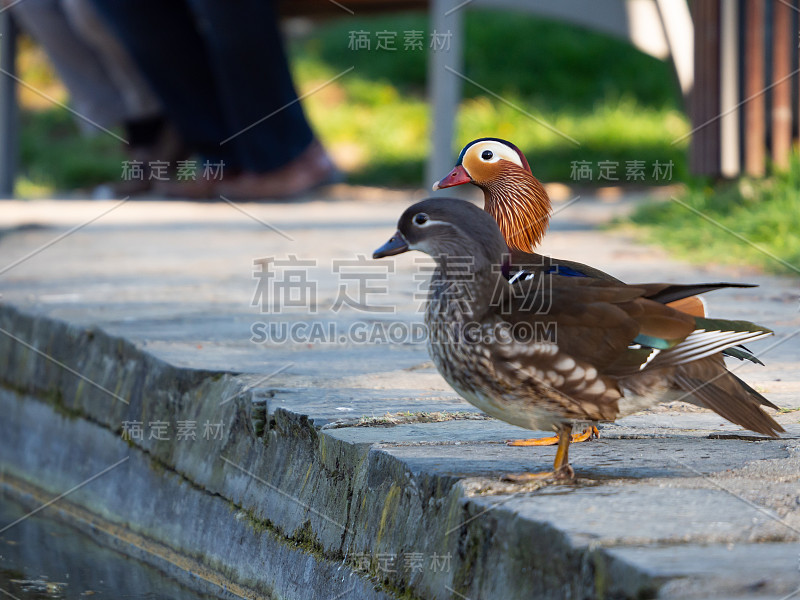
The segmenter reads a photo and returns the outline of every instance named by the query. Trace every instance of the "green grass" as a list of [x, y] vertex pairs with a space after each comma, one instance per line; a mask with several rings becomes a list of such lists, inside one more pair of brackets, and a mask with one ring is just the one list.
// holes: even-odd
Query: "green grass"
[[[515, 142], [525, 151], [535, 171], [544, 181], [569, 181], [572, 161], [633, 160], [675, 162], [675, 178], [684, 178], [686, 142], [672, 146], [671, 141], [689, 131], [671, 65], [640, 53], [625, 42], [568, 25], [505, 11], [471, 11], [467, 11], [464, 74], [542, 121], [552, 125], [580, 142], [578, 146], [470, 83], [462, 81], [463, 99], [458, 116], [453, 158], [464, 143], [478, 136], [500, 136]], [[313, 126], [353, 183], [401, 186], [420, 186], [429, 146], [430, 115], [425, 95], [429, 36], [427, 17], [423, 14], [397, 14], [384, 17], [333, 19], [316, 26], [310, 34], [290, 42], [291, 65], [300, 91], [306, 93], [353, 65], [354, 70], [303, 101]], [[123, 154], [119, 144], [110, 136], [82, 139], [65, 110], [39, 103], [25, 110], [23, 133], [23, 178], [18, 189], [37, 191], [91, 186], [102, 181], [118, 179]], [[374, 47], [376, 31], [397, 31], [397, 52], [347, 49], [351, 31], [370, 31]], [[22, 76], [35, 78], [38, 86], [47, 86], [50, 72], [29, 46], [22, 50], [37, 60], [23, 60]], [[403, 49], [404, 31], [424, 31], [424, 51]]]
[[[471, 83], [462, 80], [463, 100], [459, 111], [453, 159], [465, 142], [480, 136], [505, 137], [521, 146], [536, 173], [545, 181], [570, 179], [573, 161], [617, 161], [674, 162], [676, 179], [685, 176], [686, 143], [672, 145], [672, 141], [689, 131], [671, 66], [637, 51], [625, 42], [571, 26], [508, 12], [468, 11], [466, 20], [465, 75], [528, 113], [580, 142], [579, 146]], [[425, 97], [427, 51], [348, 50], [350, 31], [398, 31], [397, 46], [401, 48], [405, 30], [425, 31], [426, 47], [429, 33], [425, 15], [408, 15], [400, 17], [337, 20], [292, 44], [293, 66], [299, 82], [323, 82], [353, 65], [355, 69], [324, 90], [308, 98], [306, 106], [315, 127], [337, 156], [352, 159], [351, 165], [344, 161], [353, 182], [373, 184], [412, 185], [420, 183], [427, 154], [430, 117]]]
[[790, 170], [762, 180], [743, 179], [737, 182], [724, 183], [714, 187], [693, 183], [686, 193], [673, 200], [643, 205], [631, 216], [631, 223], [641, 226], [644, 239], [664, 245], [678, 256], [702, 263], [747, 264], [756, 266], [769, 272], [800, 275], [800, 210], [797, 205], [800, 194], [800, 157], [795, 156]]
[[[631, 94], [645, 106], [660, 108], [674, 108], [681, 104], [670, 66], [637, 51], [625, 42], [580, 28], [527, 15], [503, 11], [466, 11], [465, 74], [498, 94], [523, 97], [545, 109], [593, 110], [596, 102], [610, 96], [621, 96], [623, 92]], [[351, 18], [334, 20], [293, 44], [292, 49], [298, 58], [326, 65], [336, 73], [355, 64], [358, 77], [371, 81], [383, 81], [404, 92], [424, 93], [427, 74], [427, 51], [402, 50], [403, 31], [424, 30], [427, 48], [428, 22], [424, 13], [375, 18]], [[383, 30], [396, 31], [398, 52], [348, 50], [349, 32], [356, 30], [375, 32]], [[472, 98], [485, 95], [481, 90], [466, 83], [463, 94]]]
[[85, 188], [107, 181], [120, 179], [121, 162], [125, 160], [121, 143], [110, 136], [99, 132], [91, 138], [81, 137], [72, 116], [62, 109], [48, 109], [44, 111], [25, 111], [22, 116], [21, 157], [25, 177], [18, 184], [23, 192], [27, 190], [35, 194], [55, 190]]

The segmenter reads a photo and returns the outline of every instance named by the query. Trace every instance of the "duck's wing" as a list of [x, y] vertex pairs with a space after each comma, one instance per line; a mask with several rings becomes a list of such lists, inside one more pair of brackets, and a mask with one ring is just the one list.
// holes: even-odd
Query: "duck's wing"
[[[705, 305], [699, 295], [715, 290], [727, 288], [747, 288], [758, 287], [754, 284], [723, 282], [682, 284], [661, 283], [633, 284], [643, 290], [642, 297], [667, 305], [676, 310], [694, 316], [705, 317]], [[598, 269], [581, 263], [550, 257], [536, 253], [528, 253], [514, 250], [511, 257], [515, 270], [511, 275], [510, 281], [514, 283], [534, 278], [541, 274], [592, 279], [616, 283], [623, 282]], [[754, 363], [763, 365], [763, 363], [746, 348], [742, 346], [723, 349], [722, 354], [742, 360], [748, 360]]]
[[545, 323], [555, 331], [558, 345], [572, 357], [591, 364], [600, 369], [612, 363], [625, 353], [638, 335], [665, 349], [674, 346], [690, 335], [695, 330], [695, 318], [642, 298], [644, 288], [595, 279], [553, 277], [540, 273], [530, 279], [506, 286], [503, 291], [506, 295], [492, 305], [496, 313], [521, 331], [539, 332]]
[[646, 285], [634, 286], [585, 278], [552, 278], [540, 273], [536, 278], [508, 286], [511, 300], [504, 306], [506, 318], [513, 322], [527, 323], [541, 330], [541, 323], [548, 321], [557, 332], [559, 347], [572, 357], [586, 362], [611, 375], [620, 376], [647, 369], [674, 367], [707, 357], [733, 346], [772, 335], [771, 329], [749, 322], [695, 317], [645, 297], [649, 290]]

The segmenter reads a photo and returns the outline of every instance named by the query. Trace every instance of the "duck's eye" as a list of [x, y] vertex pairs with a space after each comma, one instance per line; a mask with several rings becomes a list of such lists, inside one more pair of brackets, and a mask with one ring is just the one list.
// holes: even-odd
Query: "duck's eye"
[[421, 226], [428, 222], [429, 218], [427, 214], [423, 213], [419, 213], [413, 217], [413, 221], [416, 225]]
[[484, 160], [491, 160], [493, 157], [493, 152], [489, 150], [484, 150], [480, 157]]

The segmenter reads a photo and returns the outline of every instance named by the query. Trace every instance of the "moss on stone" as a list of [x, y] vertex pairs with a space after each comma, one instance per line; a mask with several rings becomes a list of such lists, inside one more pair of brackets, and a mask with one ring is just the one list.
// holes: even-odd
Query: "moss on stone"
[[321, 558], [325, 558], [326, 554], [323, 546], [317, 537], [314, 531], [310, 520], [307, 520], [297, 529], [289, 539], [292, 544], [313, 555]]

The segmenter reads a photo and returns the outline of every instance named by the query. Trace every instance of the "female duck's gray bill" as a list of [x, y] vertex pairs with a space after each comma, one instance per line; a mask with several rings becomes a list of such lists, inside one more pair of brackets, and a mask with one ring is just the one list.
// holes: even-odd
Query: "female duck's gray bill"
[[402, 234], [398, 231], [382, 246], [373, 252], [373, 259], [376, 259], [388, 256], [396, 255], [408, 251], [408, 243]]

